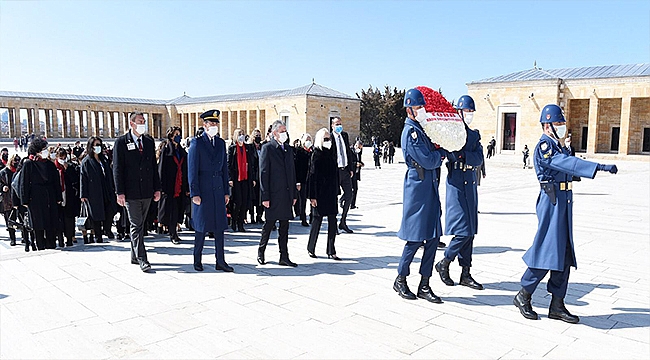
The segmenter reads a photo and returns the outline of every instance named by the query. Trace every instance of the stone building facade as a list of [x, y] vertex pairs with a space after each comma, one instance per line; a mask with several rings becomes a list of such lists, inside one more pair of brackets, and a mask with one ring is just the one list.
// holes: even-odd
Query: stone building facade
[[329, 120], [335, 116], [341, 116], [346, 130], [353, 137], [359, 136], [360, 128], [360, 100], [332, 89], [313, 83], [296, 89], [193, 98], [185, 95], [168, 101], [164, 100], [138, 99], [78, 95], [50, 94], [0, 91], [0, 114], [6, 112], [8, 120], [0, 131], [0, 137], [16, 137], [26, 133], [32, 133], [52, 138], [86, 138], [92, 135], [107, 138], [117, 137], [128, 129], [128, 117], [134, 110], [143, 112], [148, 125], [148, 132], [155, 138], [165, 137], [166, 128], [173, 125], [181, 127], [184, 136], [192, 136], [202, 124], [199, 114], [211, 109], [219, 109], [221, 113], [220, 133], [223, 138], [230, 139], [235, 128], [242, 128], [248, 135], [256, 127], [264, 133], [272, 122], [279, 119], [286, 122], [291, 139], [299, 137], [306, 132], [313, 134], [322, 127], [329, 128]]
[[541, 109], [548, 104], [558, 104], [566, 114], [568, 132], [572, 134], [572, 144], [578, 151], [592, 156], [605, 154], [628, 155], [650, 155], [650, 64], [634, 64], [545, 70], [536, 67], [532, 69], [472, 82], [468, 84], [468, 94], [474, 98], [476, 105], [476, 112], [472, 126], [480, 130], [484, 146], [493, 136], [497, 142], [496, 153], [520, 153], [526, 144], [531, 150], [538, 141], [541, 134], [539, 119]]

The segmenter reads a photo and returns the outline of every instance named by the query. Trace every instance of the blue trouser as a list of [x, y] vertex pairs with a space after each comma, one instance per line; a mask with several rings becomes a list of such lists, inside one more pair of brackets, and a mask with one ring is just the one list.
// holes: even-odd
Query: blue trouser
[[458, 255], [458, 261], [461, 266], [471, 267], [473, 248], [473, 244], [474, 236], [461, 236], [455, 235], [452, 239], [445, 252], [445, 256], [448, 260], [453, 261]]
[[538, 285], [550, 270], [551, 274], [549, 280], [547, 283], [547, 291], [551, 293], [554, 296], [564, 298], [567, 292], [568, 282], [570, 271], [570, 265], [565, 265], [564, 271], [559, 271], [543, 269], [527, 268], [527, 269], [521, 279], [521, 285], [526, 291], [532, 294]]
[[[217, 264], [225, 264], [224, 253], [224, 235], [223, 231], [214, 231], [215, 243], [215, 252], [216, 260]], [[205, 234], [207, 233], [203, 232], [195, 231], [194, 250], [194, 264], [201, 264], [202, 252], [204, 246]]]
[[422, 242], [407, 241], [404, 248], [398, 267], [398, 274], [402, 276], [408, 276], [410, 273], [410, 265], [419, 247], [424, 245], [424, 252], [422, 256], [420, 267], [420, 274], [424, 277], [431, 277], [434, 263], [435, 255], [439, 241], [439, 237]]

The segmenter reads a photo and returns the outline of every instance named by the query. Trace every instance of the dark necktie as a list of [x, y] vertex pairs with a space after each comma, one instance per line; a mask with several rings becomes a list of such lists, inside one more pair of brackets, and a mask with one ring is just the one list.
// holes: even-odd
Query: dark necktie
[[143, 150], [141, 138], [139, 138], [137, 139], [138, 143], [138, 146], [140, 154], [142, 154]]

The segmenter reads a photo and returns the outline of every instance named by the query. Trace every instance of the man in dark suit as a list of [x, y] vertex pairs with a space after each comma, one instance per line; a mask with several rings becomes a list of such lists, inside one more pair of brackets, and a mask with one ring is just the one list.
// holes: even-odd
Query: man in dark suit
[[194, 270], [199, 271], [204, 271], [201, 259], [205, 236], [206, 232], [213, 232], [215, 240], [216, 269], [231, 273], [235, 270], [225, 262], [224, 253], [224, 231], [227, 227], [226, 206], [230, 199], [230, 190], [228, 182], [228, 166], [225, 143], [218, 135], [218, 129], [220, 110], [209, 110], [200, 115], [204, 122], [204, 131], [199, 135], [191, 140], [188, 157], [188, 178], [190, 189], [190, 195], [192, 199], [192, 225], [195, 231], [194, 254]]
[[331, 118], [332, 152], [335, 154], [339, 171], [339, 184], [343, 191], [341, 202], [341, 206], [343, 209], [339, 226], [340, 229], [348, 233], [354, 233], [347, 225], [346, 221], [348, 212], [350, 208], [353, 193], [352, 186], [352, 178], [356, 169], [356, 157], [350, 148], [348, 132], [344, 132], [340, 116]]
[[140, 112], [133, 112], [129, 117], [130, 130], [116, 140], [114, 144], [113, 169], [118, 204], [126, 208], [130, 224], [131, 236], [131, 264], [138, 264], [143, 272], [148, 272], [151, 268], [144, 245], [145, 221], [152, 201], [159, 201], [161, 194], [161, 183], [157, 169], [154, 139], [145, 133], [146, 129], [144, 115]]
[[288, 138], [286, 126], [282, 121], [276, 120], [271, 127], [270, 140], [262, 146], [259, 161], [261, 200], [265, 209], [266, 219], [262, 232], [258, 253], [257, 261], [262, 265], [266, 264], [264, 253], [273, 227], [276, 221], [279, 221], [278, 242], [280, 253], [279, 265], [296, 267], [297, 265], [289, 260], [288, 249], [288, 238], [289, 220], [293, 218], [293, 213], [292, 209], [296, 202], [297, 196], [296, 180], [293, 149], [287, 142]]

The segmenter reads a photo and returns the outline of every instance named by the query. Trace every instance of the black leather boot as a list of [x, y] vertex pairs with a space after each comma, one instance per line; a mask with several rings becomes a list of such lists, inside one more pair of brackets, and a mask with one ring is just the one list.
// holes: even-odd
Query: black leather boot
[[436, 264], [435, 267], [436, 271], [438, 272], [443, 283], [448, 286], [453, 286], [455, 285], [454, 281], [450, 278], [449, 273], [449, 264], [452, 262], [445, 257], [443, 257], [443, 259]]
[[462, 266], [462, 272], [460, 280], [460, 285], [466, 286], [477, 290], [482, 290], [484, 289], [483, 285], [475, 281], [472, 277], [470, 273], [470, 267], [466, 266]]
[[513, 304], [518, 307], [522, 315], [526, 318], [532, 320], [538, 320], [538, 314], [532, 309], [531, 302], [531, 298], [532, 294], [528, 292], [522, 287], [513, 300]]
[[411, 292], [407, 285], [406, 278], [405, 276], [398, 275], [394, 283], [393, 288], [399, 295], [400, 296], [405, 299], [414, 300], [417, 298], [415, 294]]
[[436, 296], [432, 291], [429, 284], [429, 277], [422, 276], [418, 289], [417, 298], [421, 298], [433, 303], [441, 303], [443, 302], [440, 297]]
[[579, 317], [572, 314], [567, 310], [564, 303], [563, 298], [553, 296], [549, 307], [549, 311], [548, 318], [553, 319], [561, 320], [568, 323], [575, 324], [579, 322]]

